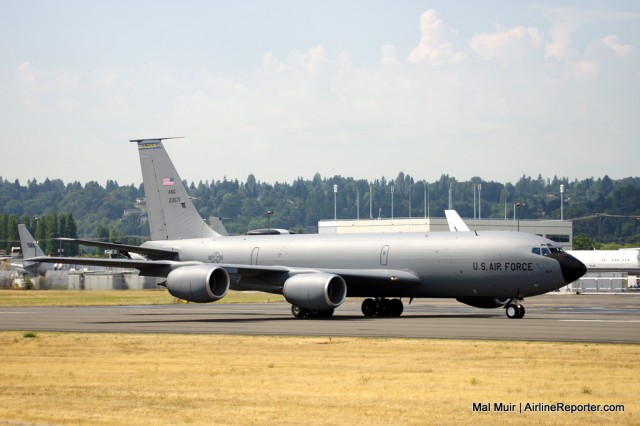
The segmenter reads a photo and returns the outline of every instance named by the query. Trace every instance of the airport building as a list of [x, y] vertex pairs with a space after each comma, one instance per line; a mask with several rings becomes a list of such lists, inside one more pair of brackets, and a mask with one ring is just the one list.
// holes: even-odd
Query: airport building
[[[318, 222], [318, 232], [322, 234], [339, 233], [374, 233], [397, 232], [449, 232], [449, 226], [446, 218], [396, 218], [392, 219], [340, 220], [322, 220]], [[473, 231], [493, 231], [497, 230], [518, 231], [539, 235], [550, 239], [558, 243], [566, 249], [572, 249], [573, 233], [572, 222], [557, 220], [515, 220], [493, 219], [463, 219], [465, 224]]]

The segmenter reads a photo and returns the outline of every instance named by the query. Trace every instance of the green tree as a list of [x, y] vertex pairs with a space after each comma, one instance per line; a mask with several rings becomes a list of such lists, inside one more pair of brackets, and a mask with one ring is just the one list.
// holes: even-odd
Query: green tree
[[581, 234], [573, 237], [573, 250], [589, 250], [598, 249], [599, 245], [591, 238], [584, 234]]

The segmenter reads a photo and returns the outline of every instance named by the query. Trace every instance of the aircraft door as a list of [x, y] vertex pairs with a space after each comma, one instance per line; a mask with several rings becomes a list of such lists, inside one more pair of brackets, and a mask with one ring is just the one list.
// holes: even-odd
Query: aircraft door
[[380, 262], [381, 266], [386, 266], [388, 261], [389, 247], [388, 245], [384, 245], [381, 250], [380, 255]]
[[257, 265], [258, 263], [258, 261], [259, 247], [255, 247], [252, 249], [251, 258], [251, 265]]

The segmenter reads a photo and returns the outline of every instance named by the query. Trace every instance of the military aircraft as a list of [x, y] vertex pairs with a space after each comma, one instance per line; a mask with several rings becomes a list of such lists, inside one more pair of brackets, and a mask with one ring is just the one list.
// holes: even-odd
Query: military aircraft
[[347, 296], [365, 298], [361, 307], [364, 316], [400, 316], [404, 310], [402, 298], [454, 298], [463, 303], [480, 308], [505, 307], [507, 318], [523, 318], [525, 310], [520, 301], [525, 297], [548, 293], [576, 280], [585, 273], [586, 267], [551, 240], [531, 234], [510, 231], [350, 234], [297, 234], [222, 236], [209, 227], [198, 213], [163, 145], [165, 138], [133, 140], [139, 151], [150, 228], [151, 240], [139, 246], [66, 239], [77, 243], [118, 250], [130, 259], [96, 259], [36, 258], [32, 260], [137, 268], [141, 275], [165, 277], [163, 284], [173, 296], [194, 302], [212, 302], [223, 298], [229, 289], [262, 291], [284, 295], [295, 317], [331, 317]]

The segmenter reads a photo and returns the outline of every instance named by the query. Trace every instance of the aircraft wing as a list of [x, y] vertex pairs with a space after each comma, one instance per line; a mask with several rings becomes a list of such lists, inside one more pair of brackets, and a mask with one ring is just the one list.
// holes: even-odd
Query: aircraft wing
[[60, 241], [74, 244], [83, 245], [118, 251], [126, 256], [131, 252], [147, 256], [155, 260], [163, 259], [168, 260], [172, 259], [178, 253], [171, 250], [148, 248], [135, 245], [129, 245], [117, 243], [110, 243], [88, 240], [72, 238], [56, 238]]
[[[228, 273], [242, 278], [255, 279], [274, 287], [281, 287], [287, 279], [294, 275], [318, 273], [322, 272], [341, 276], [348, 285], [357, 285], [367, 283], [392, 283], [396, 285], [420, 283], [418, 276], [406, 271], [385, 269], [380, 270], [374, 269], [345, 269], [305, 268], [277, 266], [229, 264], [206, 263], [212, 267], [217, 266], [225, 269]], [[149, 276], [166, 277], [171, 271], [183, 267], [203, 264], [202, 262], [190, 261], [154, 260], [87, 258], [55, 257], [44, 257], [25, 258], [25, 261], [36, 262], [100, 266], [105, 267], [134, 268], [139, 270], [141, 276]]]
[[354, 269], [301, 268], [297, 267], [253, 265], [213, 264], [222, 267], [230, 274], [239, 276], [245, 281], [250, 280], [254, 282], [256, 280], [271, 287], [271, 289], [265, 289], [262, 291], [280, 292], [282, 287], [287, 279], [295, 275], [320, 273], [324, 273], [338, 275], [344, 279], [348, 287], [357, 287], [373, 285], [390, 284], [397, 286], [419, 284], [420, 280], [417, 276], [410, 272], [398, 270]]
[[149, 276], [166, 277], [171, 271], [180, 267], [201, 264], [201, 262], [190, 261], [188, 262], [179, 262], [167, 260], [162, 260], [152, 261], [148, 260], [126, 259], [87, 258], [63, 257], [53, 257], [42, 256], [26, 259], [24, 261], [32, 262], [55, 263], [78, 265], [83, 265], [107, 267], [122, 268], [131, 268], [138, 269], [141, 276]]

